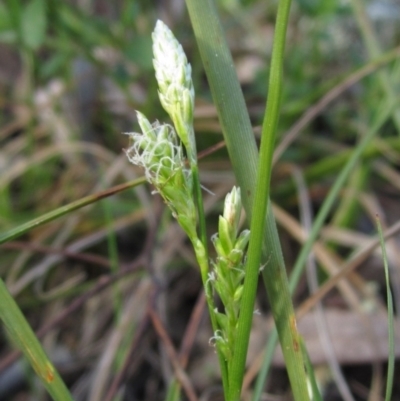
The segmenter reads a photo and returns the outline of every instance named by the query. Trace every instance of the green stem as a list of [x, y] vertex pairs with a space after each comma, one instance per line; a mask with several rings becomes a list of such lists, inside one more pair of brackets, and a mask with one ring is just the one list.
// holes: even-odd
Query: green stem
[[[192, 127], [189, 136], [194, 139], [188, 143], [193, 145], [186, 148], [187, 152], [193, 179], [193, 193], [197, 208], [199, 227], [199, 235], [202, 246], [201, 250], [195, 245], [196, 240], [191, 239], [195, 250], [197, 260], [200, 267], [201, 275], [212, 326], [213, 332], [214, 334], [218, 327], [214, 311], [215, 309], [214, 301], [212, 291], [208, 283], [209, 264], [208, 245], [206, 226], [206, 222], [199, 173], [196, 146], [193, 129]], [[226, 362], [223, 355], [216, 346], [224, 389], [227, 389], [228, 383], [228, 375]]]
[[[199, 265], [208, 308], [213, 331], [214, 334], [218, 328], [218, 326], [214, 310], [215, 308], [212, 289], [208, 282], [208, 275], [209, 267], [208, 256], [207, 252], [204, 247], [202, 242], [197, 238], [190, 238], [195, 252], [197, 261]], [[216, 347], [218, 357], [221, 370], [221, 374], [223, 383], [224, 392], [226, 393], [228, 388], [228, 376], [227, 365], [225, 359], [223, 355], [218, 349], [218, 347]]]
[[32, 229], [40, 226], [90, 204], [94, 203], [104, 198], [115, 194], [122, 191], [142, 184], [147, 181], [145, 177], [141, 177], [137, 179], [124, 184], [118, 185], [109, 189], [96, 194], [92, 194], [66, 205], [40, 216], [9, 231], [1, 235], [0, 236], [0, 244], [1, 244], [16, 238], [26, 233]]
[[[198, 165], [196, 164], [191, 166], [192, 176], [193, 178], [194, 194], [196, 202], [198, 215], [199, 225], [199, 236], [202, 243], [205, 249], [207, 259], [208, 261], [208, 246], [206, 226], [205, 215], [204, 211], [203, 198], [201, 192], [201, 186], [200, 182], [199, 175]], [[208, 269], [207, 272], [208, 274]]]
[[[272, 162], [277, 127], [279, 115], [282, 86], [283, 66], [286, 32], [291, 2], [290, 0], [280, 0], [277, 16], [269, 82], [268, 100], [266, 112], [264, 117], [254, 207], [254, 211], [251, 222], [251, 232], [241, 308], [235, 345], [233, 369], [229, 374], [230, 391], [229, 400], [234, 401], [239, 400], [250, 334], [259, 270], [261, 263], [261, 252], [265, 229], [266, 219], [262, 217], [267, 209], [269, 199]], [[273, 313], [277, 326], [290, 326], [288, 330], [283, 327], [281, 333], [282, 348], [286, 361], [291, 361], [288, 365], [288, 373], [293, 389], [295, 400], [308, 400], [305, 372], [303, 366], [303, 360], [299, 344], [299, 337], [296, 327], [294, 311], [287, 288], [287, 284], [282, 288], [276, 288], [275, 283], [275, 275], [265, 280], [270, 299], [274, 299]], [[286, 293], [286, 300], [284, 305], [277, 304], [278, 298], [277, 290]], [[288, 281], [284, 269], [275, 272], [281, 276], [280, 282]], [[294, 369], [292, 363], [298, 364]], [[270, 207], [267, 214], [271, 214]]]
[[395, 340], [394, 319], [394, 315], [393, 300], [391, 291], [390, 286], [390, 275], [389, 270], [388, 261], [382, 228], [379, 217], [377, 214], [376, 220], [382, 253], [382, 257], [384, 265], [385, 277], [386, 284], [388, 317], [388, 340], [389, 352], [386, 384], [386, 388], [385, 401], [388, 401], [392, 399], [391, 397], [393, 389], [393, 384], [395, 364]]

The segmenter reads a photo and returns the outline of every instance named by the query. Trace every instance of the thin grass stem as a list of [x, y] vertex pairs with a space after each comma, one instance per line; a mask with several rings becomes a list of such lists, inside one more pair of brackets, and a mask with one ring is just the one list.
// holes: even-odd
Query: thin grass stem
[[[251, 326], [259, 270], [261, 265], [261, 252], [266, 221], [264, 217], [269, 198], [272, 162], [279, 115], [283, 78], [283, 65], [286, 33], [291, 1], [280, 1], [277, 15], [269, 81], [268, 101], [263, 123], [262, 136], [253, 213], [251, 223], [251, 232], [242, 303], [238, 326], [238, 338], [235, 349], [234, 356], [236, 364], [230, 373], [230, 400], [239, 399]], [[308, 394], [304, 364], [300, 347], [300, 338], [296, 327], [294, 311], [289, 292], [287, 289], [286, 275], [283, 269], [279, 271], [281, 278], [281, 290], [286, 296], [286, 300], [279, 296], [274, 280], [276, 276], [272, 274], [265, 281], [276, 324], [280, 331], [281, 343], [295, 400], [308, 400]], [[288, 324], [289, 331], [282, 327]]]
[[382, 228], [379, 217], [376, 215], [376, 221], [382, 254], [384, 266], [386, 286], [387, 299], [388, 317], [388, 337], [389, 351], [386, 386], [385, 397], [385, 401], [390, 401], [392, 396], [393, 386], [394, 373], [395, 355], [395, 345], [394, 318], [394, 312], [392, 295], [390, 287], [390, 277], [389, 272], [388, 261]]
[[44, 214], [5, 233], [0, 236], [0, 244], [1, 244], [21, 236], [32, 229], [40, 226], [63, 216], [74, 211], [107, 197], [142, 184], [147, 181], [145, 177], [141, 177], [139, 178], [124, 184], [118, 185], [114, 187], [96, 194], [92, 194], [47, 213]]

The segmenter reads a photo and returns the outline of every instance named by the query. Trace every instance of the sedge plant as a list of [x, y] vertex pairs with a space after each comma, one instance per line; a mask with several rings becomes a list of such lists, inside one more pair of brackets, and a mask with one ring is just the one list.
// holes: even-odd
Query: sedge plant
[[[157, 23], [153, 36], [154, 65], [159, 88], [160, 101], [172, 120], [172, 124], [150, 123], [143, 114], [138, 113], [138, 120], [142, 133], [130, 133], [133, 143], [126, 153], [132, 163], [143, 167], [147, 179], [162, 197], [191, 241], [198, 261], [207, 299], [213, 330], [210, 342], [217, 348], [226, 400], [239, 400], [254, 300], [255, 284], [258, 278], [259, 262], [257, 239], [264, 238], [263, 252], [269, 262], [263, 273], [277, 330], [269, 339], [270, 345], [279, 337], [284, 353], [295, 400], [308, 400], [301, 348], [302, 342], [297, 333], [290, 295], [301, 272], [305, 257], [349, 172], [366, 148], [377, 129], [386, 119], [387, 114], [374, 124], [357, 150], [344, 154], [345, 166], [316, 220], [315, 227], [300, 256], [290, 286], [288, 286], [278, 237], [268, 198], [270, 171], [262, 172], [262, 166], [271, 163], [281, 92], [284, 43], [290, 0], [279, 1], [269, 88], [268, 107], [263, 126], [263, 141], [260, 154], [260, 162], [257, 167], [258, 155], [246, 109], [219, 21], [213, 0], [186, 0], [193, 27], [222, 125], [228, 149], [240, 188], [233, 188], [226, 198], [223, 213], [219, 218], [218, 231], [211, 239], [217, 255], [214, 261], [209, 261], [206, 230], [193, 126], [194, 91], [191, 75], [191, 68], [181, 47], [169, 29], [161, 22]], [[66, 387], [47, 358], [5, 286], [0, 279], [0, 317], [17, 346], [23, 351], [55, 400], [72, 399]], [[91, 196], [47, 214], [0, 236], [0, 243], [16, 238], [31, 229], [111, 194], [109, 190], [100, 196]], [[250, 230], [239, 231], [239, 221], [243, 201], [248, 218], [257, 223], [251, 225], [253, 238], [247, 257], [246, 252], [250, 235]], [[140, 179], [115, 190], [119, 191], [144, 182]], [[271, 361], [273, 347], [269, 347], [265, 367]], [[220, 299], [222, 307], [216, 309], [215, 296]], [[343, 160], [335, 156], [335, 165], [343, 165]], [[308, 372], [313, 368], [305, 358]], [[266, 229], [261, 225], [266, 213]], [[266, 183], [267, 190], [263, 190], [261, 183]], [[257, 390], [253, 399], [259, 399]], [[265, 383], [261, 373], [261, 386]], [[391, 399], [389, 390], [386, 399]], [[386, 113], [393, 111], [392, 105]], [[250, 281], [249, 266], [252, 270]]]
[[[199, 265], [214, 335], [209, 341], [215, 345], [220, 365], [225, 399], [231, 401], [239, 400], [244, 373], [244, 367], [251, 327], [257, 281], [260, 264], [260, 241], [253, 241], [253, 250], [249, 257], [252, 263], [247, 263], [246, 250], [250, 237], [250, 230], [239, 231], [239, 221], [242, 205], [240, 188], [234, 187], [226, 197], [223, 214], [219, 219], [218, 232], [211, 238], [217, 254], [215, 261], [209, 262], [205, 219], [202, 200], [193, 124], [194, 90], [191, 75], [191, 68], [181, 46], [167, 26], [159, 20], [153, 33], [153, 44], [154, 66], [158, 83], [160, 102], [172, 120], [172, 125], [156, 122], [152, 124], [141, 112], [136, 113], [142, 133], [128, 133], [132, 141], [132, 145], [126, 152], [130, 161], [144, 169], [146, 177], [163, 199], [191, 242]], [[279, 308], [282, 320], [289, 331], [284, 328], [284, 332], [290, 336], [285, 339], [295, 345], [286, 348], [293, 357], [289, 362], [298, 366], [289, 372], [299, 384], [296, 399], [307, 400], [308, 394], [300, 348], [300, 343], [292, 309], [287, 307], [290, 297], [286, 295], [285, 312], [282, 316], [282, 304]], [[280, 280], [271, 287], [272, 292], [288, 292], [288, 286], [279, 287]], [[214, 298], [217, 294], [223, 306], [221, 310], [215, 307]], [[257, 227], [258, 233], [256, 238], [260, 239], [263, 225]], [[270, 126], [273, 131], [276, 127], [276, 121]], [[247, 265], [252, 266], [252, 274], [247, 269]], [[296, 369], [301, 371], [300, 375], [293, 374]]]
[[[191, 75], [191, 68], [181, 46], [166, 25], [158, 20], [153, 35], [154, 66], [158, 83], [160, 102], [172, 120], [172, 124], [151, 123], [141, 112], [136, 113], [142, 133], [128, 133], [133, 143], [126, 153], [131, 162], [143, 168], [147, 179], [161, 196], [191, 241], [199, 265], [206, 296], [213, 332], [210, 342], [215, 346], [221, 370], [225, 399], [235, 401], [239, 399], [244, 372], [244, 366], [250, 332], [259, 267], [259, 250], [253, 251], [249, 258], [253, 262], [247, 263], [246, 249], [250, 239], [250, 230], [239, 231], [239, 224], [243, 193], [248, 216], [252, 216], [248, 200], [251, 191], [238, 179], [241, 188], [236, 187], [226, 196], [223, 213], [219, 218], [218, 231], [211, 239], [217, 255], [214, 261], [209, 261], [205, 219], [202, 197], [193, 124], [194, 90]], [[270, 281], [268, 290], [272, 293], [282, 293], [286, 304], [272, 305], [274, 316], [280, 314], [277, 324], [278, 330], [282, 333], [283, 343], [299, 344], [292, 310], [286, 306], [291, 297], [286, 295], [284, 264], [279, 262], [279, 280]], [[288, 366], [289, 376], [294, 377], [300, 384], [294, 394], [296, 399], [307, 400], [306, 381], [299, 347], [284, 346], [284, 353], [295, 354], [294, 365], [289, 359]], [[15, 238], [35, 226], [75, 209], [71, 206], [67, 211], [59, 210], [38, 221], [32, 222], [11, 232], [0, 238], [0, 242]], [[20, 348], [29, 354], [30, 348], [21, 343]], [[267, 207], [268, 227], [273, 218]], [[223, 306], [218, 309], [215, 302], [216, 295]], [[290, 368], [297, 363], [300, 374], [296, 374], [296, 368]], [[253, 240], [253, 249], [261, 247]], [[252, 165], [257, 159], [252, 158], [247, 161]], [[250, 264], [252, 268], [251, 281], [248, 269]], [[276, 121], [270, 128], [275, 131]], [[264, 230], [261, 225], [256, 231]], [[57, 383], [57, 389], [63, 386]]]
[[[240, 188], [236, 187], [226, 196], [223, 213], [219, 218], [218, 231], [211, 239], [217, 255], [214, 261], [209, 260], [208, 244], [193, 125], [194, 91], [191, 74], [191, 68], [181, 46], [166, 25], [158, 20], [153, 35], [154, 66], [158, 83], [160, 102], [172, 120], [172, 124], [151, 123], [142, 113], [136, 113], [142, 133], [128, 133], [133, 143], [126, 153], [131, 162], [143, 168], [147, 179], [161, 196], [191, 241], [199, 265], [206, 296], [213, 332], [210, 343], [214, 345], [219, 359], [225, 400], [234, 401], [239, 400], [244, 371], [244, 367], [254, 306], [254, 299], [259, 269], [259, 252], [254, 250], [251, 264], [252, 270], [250, 281], [246, 251], [250, 238], [250, 230], [240, 231], [239, 226], [243, 195], [247, 216], [251, 216], [248, 199], [251, 192], [239, 177]], [[298, 344], [293, 311], [287, 305], [291, 298], [287, 295], [283, 262], [278, 264], [280, 280], [271, 281], [268, 290], [273, 293], [282, 293], [286, 304], [272, 305], [274, 315], [281, 314], [277, 321], [278, 331], [282, 334], [283, 344]], [[65, 208], [61, 208], [13, 230], [0, 237], [0, 243], [17, 237], [30, 229], [97, 200], [97, 197], [88, 197]], [[300, 350], [285, 346], [284, 353], [295, 354], [294, 362], [288, 361], [289, 376], [294, 377], [300, 390], [293, 391], [296, 399], [307, 400], [306, 383]], [[36, 370], [55, 400], [71, 399], [68, 391], [55, 371], [51, 370], [51, 375], [43, 374], [41, 370]], [[14, 329], [25, 333], [24, 338], [34, 338], [34, 334], [28, 330], [23, 318], [16, 320], [16, 313], [10, 314], [2, 307], [0, 317], [12, 333]], [[40, 366], [51, 366], [37, 342], [34, 349], [22, 340], [19, 346], [36, 369], [40, 359]], [[4, 299], [11, 299], [5, 288], [0, 285], [0, 296]], [[268, 205], [267, 214], [268, 228], [273, 220]], [[142, 179], [126, 184], [124, 188], [140, 184]], [[222, 306], [216, 309], [215, 297], [220, 299]], [[253, 165], [257, 159], [249, 158], [248, 163]], [[274, 257], [276, 253], [272, 252], [272, 263], [275, 267]], [[273, 131], [276, 127], [276, 122], [270, 127]], [[255, 181], [250, 178], [249, 185]], [[297, 368], [291, 368], [297, 363]]]
[[[206, 236], [206, 229], [193, 125], [194, 91], [191, 75], [191, 67], [181, 46], [167, 26], [159, 20], [153, 33], [153, 45], [154, 63], [161, 104], [171, 118], [173, 125], [150, 122], [142, 113], [137, 112], [137, 118], [142, 133], [128, 133], [132, 141], [132, 146], [125, 152], [132, 163], [143, 168], [147, 179], [155, 188], [155, 192], [159, 193], [190, 240], [199, 265], [214, 333], [210, 341], [216, 348], [220, 364], [224, 389], [226, 395], [230, 386], [229, 377], [234, 359], [235, 340], [245, 273], [245, 253], [250, 234], [249, 230], [239, 231], [239, 224], [242, 208], [240, 188], [234, 187], [226, 197], [223, 214], [219, 217], [218, 232], [211, 238], [218, 257], [210, 263], [208, 255], [208, 240]], [[215, 307], [214, 295], [219, 297], [224, 307], [220, 310]]]

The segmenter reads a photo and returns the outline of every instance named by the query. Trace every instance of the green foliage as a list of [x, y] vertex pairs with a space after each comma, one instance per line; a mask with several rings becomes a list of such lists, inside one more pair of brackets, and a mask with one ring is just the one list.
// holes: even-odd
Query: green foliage
[[18, 306], [8, 291], [2, 280], [0, 278], [0, 319], [7, 329], [13, 341], [23, 353], [48, 391], [55, 401], [73, 401], [71, 395], [54, 367], [47, 357], [35, 335]]
[[32, 0], [23, 3], [18, 1], [10, 0], [0, 4], [0, 41], [18, 43], [26, 48], [30, 50], [36, 50], [41, 47], [46, 38], [48, 18], [47, 0]]
[[386, 287], [387, 304], [388, 312], [388, 337], [389, 353], [387, 375], [386, 386], [385, 401], [388, 401], [392, 399], [393, 386], [395, 362], [395, 340], [394, 317], [393, 301], [392, 292], [390, 287], [390, 283], [391, 283], [387, 256], [385, 242], [381, 224], [378, 216], [376, 216], [377, 227], [382, 253], [382, 257], [384, 266]]
[[12, 23], [10, 12], [5, 3], [0, 3], [0, 38], [5, 39], [5, 36], [7, 32], [12, 35], [13, 34], [12, 29], [13, 24]]
[[46, 37], [47, 23], [47, 4], [46, 0], [30, 0], [30, 2], [26, 5], [22, 11], [20, 24], [21, 30], [21, 39], [23, 44], [28, 48], [32, 50], [38, 49], [43, 43]]
[[124, 51], [126, 57], [134, 62], [141, 68], [148, 71], [153, 69], [152, 57], [151, 46], [152, 43], [150, 35], [136, 35], [133, 40], [127, 42]]
[[339, 6], [339, 2], [335, 0], [297, 0], [298, 5], [299, 4], [301, 11], [311, 16], [320, 16], [324, 14], [332, 14], [338, 11]]
[[[139, 171], [131, 166], [121, 169], [128, 138], [119, 133], [135, 130], [134, 110], [141, 110], [150, 120], [173, 121], [180, 132], [187, 131], [186, 115], [194, 126], [184, 144], [195, 148], [178, 151], [184, 157], [179, 174], [170, 169], [176, 147], [170, 148], [161, 168], [147, 175], [162, 174], [165, 203], [178, 204], [172, 210], [192, 238], [208, 293], [218, 298], [218, 313], [211, 306], [215, 299], [208, 300], [214, 335], [225, 390], [234, 382], [235, 394], [227, 392], [227, 400], [237, 399], [243, 375], [243, 356], [246, 352], [243, 330], [238, 331], [239, 305], [244, 297], [245, 258], [248, 230], [241, 233], [224, 218], [204, 217], [201, 193], [211, 202], [219, 202], [222, 184], [232, 181], [231, 167], [235, 171], [249, 222], [253, 214], [257, 170], [267, 169], [270, 160], [257, 167], [257, 144], [266, 101], [280, 111], [280, 122], [267, 118], [280, 146], [293, 133], [291, 143], [275, 162], [271, 177], [271, 199], [297, 220], [297, 193], [289, 172], [293, 165], [302, 170], [317, 215], [311, 235], [301, 251], [280, 220], [284, 260], [271, 206], [268, 202], [263, 261], [253, 264], [253, 291], [261, 263], [269, 296], [282, 300], [286, 314], [276, 321], [282, 337], [300, 340], [291, 330], [292, 302], [287, 286], [285, 272], [295, 267], [289, 289], [293, 292], [302, 274], [304, 262], [315, 240], [332, 246], [333, 259], [345, 262], [358, 247], [318, 235], [324, 227], [369, 235], [363, 228], [371, 211], [364, 212], [366, 195], [377, 203], [397, 195], [397, 163], [400, 144], [398, 125], [399, 48], [391, 50], [399, 35], [398, 26], [366, 12], [364, 2], [298, 0], [292, 3], [282, 77], [266, 82], [275, 69], [271, 62], [276, 12], [282, 1], [263, 2], [256, 0], [187, 1], [193, 29], [185, 9], [172, 12], [159, 2], [121, 0], [113, 3], [36, 0], [6, 0], [0, 3], [0, 110], [0, 243], [10, 247], [1, 249], [1, 274], [19, 305], [36, 327], [46, 323], [52, 306], [67, 307], [104, 280], [119, 275], [125, 261], [131, 261], [141, 249], [144, 233], [152, 233], [151, 260], [167, 259], [168, 269], [142, 273], [130, 281], [116, 283], [107, 295], [112, 302], [92, 314], [93, 342], [105, 341], [117, 331], [129, 297], [152, 279], [162, 285], [169, 306], [171, 278], [191, 261], [184, 242], [172, 256], [162, 248], [165, 241], [176, 239], [163, 237], [172, 225], [168, 218], [158, 229], [157, 197], [150, 198], [143, 177], [118, 187], [119, 183], [132, 180]], [[193, 69], [196, 104], [186, 95], [186, 101], [170, 97], [164, 103], [181, 102], [180, 115], [166, 115], [159, 103], [152, 64], [151, 35], [156, 19], [166, 16], [180, 39]], [[252, 395], [254, 401], [262, 398], [278, 335], [272, 332], [263, 366]], [[193, 157], [196, 144], [201, 151], [221, 141], [221, 129], [227, 146], [190, 168], [185, 157]], [[110, 377], [119, 376], [131, 347], [125, 342], [113, 360]], [[184, 362], [176, 368], [168, 397], [179, 400]], [[55, 338], [56, 348], [70, 347], [64, 339], [77, 333], [67, 325]], [[103, 240], [87, 249], [70, 250], [70, 246], [104, 235]], [[146, 132], [169, 136], [171, 128], [160, 124], [157, 129], [149, 123]], [[82, 370], [95, 379], [93, 368], [102, 355], [98, 352]], [[52, 269], [36, 274], [36, 266], [53, 258], [58, 260]], [[389, 400], [394, 352], [391, 347], [386, 396]], [[219, 236], [213, 238], [217, 256], [207, 256], [211, 233], [218, 230]], [[96, 326], [111, 309], [116, 318], [104, 328]], [[319, 261], [321, 283], [332, 279], [323, 262]], [[135, 321], [124, 340], [135, 342], [137, 325]], [[23, 324], [16, 312], [6, 316], [8, 324]], [[92, 206], [108, 195], [114, 195], [103, 209]], [[254, 219], [262, 221], [266, 207], [260, 202]], [[247, 318], [250, 322], [253, 316], [252, 298], [247, 296]], [[79, 79], [77, 72], [81, 62], [88, 66], [88, 73]], [[200, 185], [200, 168], [202, 185], [218, 195], [208, 197]], [[278, 82], [283, 82], [282, 92], [269, 93]], [[83, 311], [76, 311], [71, 320], [81, 320]], [[232, 346], [238, 337], [240, 350], [236, 354]], [[307, 373], [312, 375], [312, 364], [306, 357]], [[327, 93], [333, 93], [328, 103], [320, 103]], [[385, 306], [377, 296], [373, 300], [382, 310]], [[278, 307], [272, 301], [272, 315], [278, 316]], [[175, 187], [183, 184], [185, 191], [177, 193]], [[389, 327], [392, 319], [388, 292]], [[269, 192], [268, 177], [264, 176], [263, 183]], [[311, 110], [311, 117], [296, 125]], [[98, 192], [103, 187], [112, 187], [112, 191]], [[189, 200], [191, 210], [182, 213]], [[135, 191], [119, 192], [140, 185]], [[61, 91], [52, 98], [54, 87]], [[161, 160], [153, 154], [152, 163]], [[360, 285], [366, 284], [360, 273]], [[221, 379], [214, 375], [212, 384]], [[4, 291], [1, 299], [9, 301]], [[78, 283], [72, 284], [77, 272]]]

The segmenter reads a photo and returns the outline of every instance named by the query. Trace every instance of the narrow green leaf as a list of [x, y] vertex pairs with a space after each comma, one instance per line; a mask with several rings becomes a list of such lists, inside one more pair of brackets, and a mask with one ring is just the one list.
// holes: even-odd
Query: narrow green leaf
[[388, 338], [389, 350], [387, 377], [386, 388], [385, 401], [390, 401], [391, 399], [393, 387], [394, 369], [395, 358], [394, 325], [394, 314], [392, 294], [390, 288], [390, 279], [387, 255], [386, 250], [381, 224], [378, 216], [376, 216], [376, 220], [382, 253], [385, 274], [386, 288], [387, 297], [388, 319]]
[[7, 11], [8, 11], [13, 28], [17, 31], [19, 31], [20, 27], [22, 8], [21, 1], [19, 0], [6, 0]]
[[311, 396], [312, 401], [323, 401], [316, 380], [313, 367], [306, 348], [304, 341], [304, 340], [301, 336], [300, 342], [304, 360], [310, 383], [312, 392], [312, 398]]
[[42, 347], [18, 306], [8, 291], [3, 281], [0, 278], [0, 318], [4, 324], [10, 336], [13, 341], [23, 353], [53, 399], [55, 401], [72, 401], [72, 398], [67, 388], [56, 370], [47, 357]]
[[35, 50], [41, 46], [44, 41], [46, 33], [47, 27], [47, 17], [46, 0], [31, 0], [22, 11], [21, 20], [21, 38], [24, 45], [33, 50]]
[[8, 30], [12, 28], [12, 21], [11, 16], [8, 9], [5, 4], [1, 3], [0, 4], [0, 32], [2, 32]]
[[121, 185], [119, 185], [99, 193], [88, 196], [52, 211], [19, 226], [1, 235], [0, 236], [0, 244], [1, 244], [16, 238], [26, 233], [34, 228], [42, 225], [90, 204], [96, 202], [101, 199], [107, 197], [124, 190], [134, 187], [143, 183], [146, 181], [145, 177], [141, 177], [137, 179]]
[[[251, 221], [251, 231], [242, 302], [238, 328], [238, 339], [237, 344], [243, 344], [235, 348], [234, 357], [238, 360], [230, 377], [230, 399], [235, 400], [240, 397], [240, 388], [238, 384], [243, 376], [251, 325], [259, 268], [261, 264], [261, 252], [265, 229], [265, 213], [269, 201], [271, 170], [276, 133], [279, 117], [283, 78], [283, 66], [286, 32], [291, 2], [290, 0], [283, 1], [279, 3], [276, 21], [268, 89], [268, 101], [263, 123], [261, 144], [254, 203], [253, 208], [254, 212]], [[288, 285], [286, 273], [283, 265], [278, 265], [274, 272], [269, 265], [266, 269], [268, 273], [264, 280], [278, 332], [295, 400], [308, 400], [308, 394], [303, 359], [300, 350], [300, 337], [297, 331], [296, 321]], [[270, 209], [267, 214], [272, 214]], [[264, 238], [269, 241], [269, 237]]]

